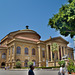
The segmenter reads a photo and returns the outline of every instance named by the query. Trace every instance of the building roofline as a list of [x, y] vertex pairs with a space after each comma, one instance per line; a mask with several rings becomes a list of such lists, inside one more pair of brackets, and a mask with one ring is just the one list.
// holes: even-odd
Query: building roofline
[[[1, 43], [8, 38], [9, 35], [17, 32], [30, 31], [32, 32], [30, 33], [34, 33], [38, 35], [40, 39], [42, 37], [35, 31], [29, 29], [25, 29], [23, 30], [19, 30], [11, 32], [5, 36], [5, 37], [1, 39]], [[31, 32], [27, 32], [29, 33]], [[17, 33], [17, 34], [18, 34], [19, 33]]]
[[63, 39], [68, 45], [69, 42], [64, 39], [60, 36], [52, 38], [51, 38], [44, 41], [45, 42], [46, 42], [59, 38]]

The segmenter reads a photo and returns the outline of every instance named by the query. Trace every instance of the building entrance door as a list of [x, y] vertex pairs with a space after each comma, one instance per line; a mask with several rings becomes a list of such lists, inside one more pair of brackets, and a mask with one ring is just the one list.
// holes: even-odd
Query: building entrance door
[[25, 60], [25, 67], [28, 67], [28, 60]]
[[5, 62], [2, 62], [1, 65], [1, 67], [5, 67]]

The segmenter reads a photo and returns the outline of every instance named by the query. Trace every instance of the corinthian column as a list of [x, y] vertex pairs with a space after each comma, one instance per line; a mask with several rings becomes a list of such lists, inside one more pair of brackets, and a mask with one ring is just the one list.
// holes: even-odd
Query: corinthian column
[[13, 48], [14, 46], [14, 61], [16, 61], [16, 45], [15, 42]]
[[47, 59], [49, 62], [49, 54], [48, 49], [48, 45], [46, 45], [46, 49], [47, 53], [46, 51], [47, 55]]
[[38, 46], [38, 50], [39, 56], [39, 67], [41, 67], [41, 48], [42, 47]]
[[[51, 61], [53, 61], [53, 56], [52, 56], [52, 49], [50, 50], [51, 51]], [[50, 47], [51, 48], [51, 47]]]
[[66, 50], [64, 46], [64, 56], [66, 54], [65, 51]]
[[60, 57], [59, 50], [59, 44], [58, 47], [58, 60], [60, 59], [59, 55]]
[[61, 60], [63, 55], [62, 52], [62, 46], [60, 47], [61, 49]]

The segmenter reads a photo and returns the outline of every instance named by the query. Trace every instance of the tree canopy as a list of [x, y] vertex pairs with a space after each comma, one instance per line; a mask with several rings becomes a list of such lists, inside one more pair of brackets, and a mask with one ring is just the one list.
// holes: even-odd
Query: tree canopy
[[53, 17], [49, 19], [49, 21], [48, 25], [52, 27], [50, 28], [56, 28], [54, 29], [59, 30], [61, 35], [68, 36], [70, 33], [70, 37], [73, 38], [75, 35], [75, 0], [68, 0], [69, 3], [64, 5], [63, 4], [61, 8], [60, 8], [58, 13], [53, 16]]
[[58, 51], [58, 44], [57, 43], [53, 43], [51, 46], [51, 49], [54, 53]]

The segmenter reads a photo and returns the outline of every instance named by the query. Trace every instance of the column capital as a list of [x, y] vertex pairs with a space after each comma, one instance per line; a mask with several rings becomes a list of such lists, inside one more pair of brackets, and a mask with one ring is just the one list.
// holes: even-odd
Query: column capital
[[47, 44], [50, 45], [51, 45], [51, 43]]
[[41, 62], [43, 61], [39, 61], [39, 63]]
[[48, 45], [49, 44], [46, 44], [46, 48]]
[[41, 46], [38, 46], [38, 48], [41, 48]]
[[46, 46], [51, 45], [51, 43], [47, 44], [46, 45]]

